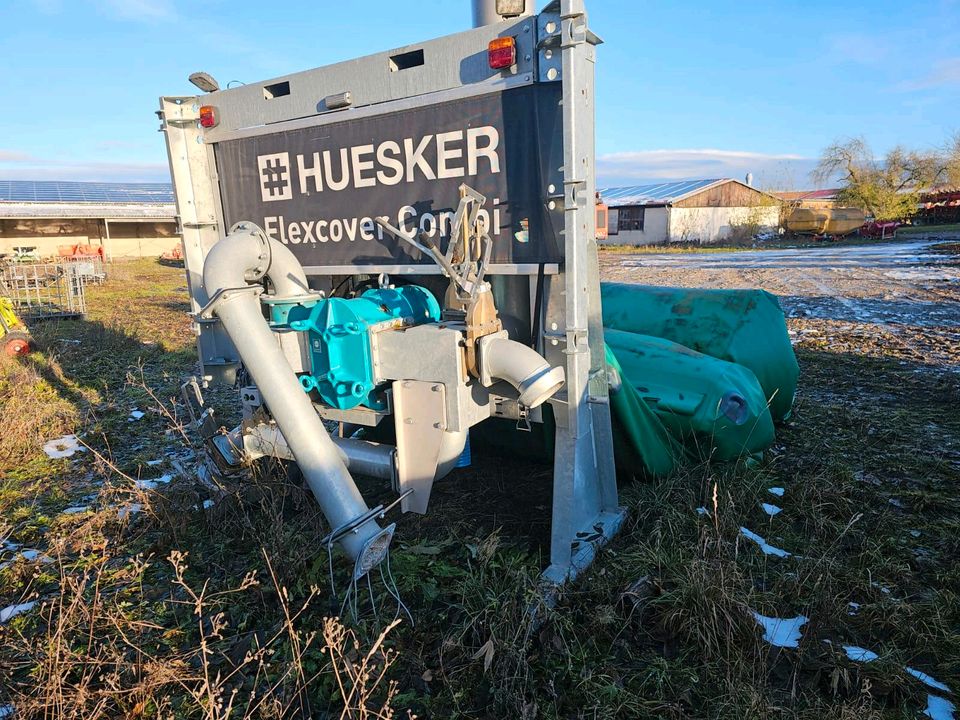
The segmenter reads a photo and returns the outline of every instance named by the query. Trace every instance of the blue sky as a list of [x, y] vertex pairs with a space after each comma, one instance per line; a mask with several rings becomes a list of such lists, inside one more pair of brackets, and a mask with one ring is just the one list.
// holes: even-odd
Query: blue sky
[[[664, 0], [587, 0], [593, 29], [607, 41], [599, 50], [597, 139], [599, 180], [604, 185], [697, 177], [740, 176], [751, 170], [763, 185], [775, 188], [810, 185], [808, 174], [820, 151], [834, 139], [863, 135], [879, 154], [899, 143], [922, 148], [940, 146], [960, 125], [960, 0], [845, 2], [668, 2]], [[251, 2], [239, 0], [0, 0], [0, 98], [0, 179], [166, 180], [166, 155], [154, 113], [159, 95], [191, 92], [186, 76], [196, 69], [206, 70], [222, 81], [256, 81], [466, 29], [470, 23], [469, 0], [369, 0], [366, 12], [356, 15], [357, 0]]]

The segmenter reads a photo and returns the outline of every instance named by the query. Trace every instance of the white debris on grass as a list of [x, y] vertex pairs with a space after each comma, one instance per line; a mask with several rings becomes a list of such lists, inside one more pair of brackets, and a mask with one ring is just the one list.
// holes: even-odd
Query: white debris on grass
[[753, 614], [758, 623], [763, 627], [764, 631], [763, 639], [770, 644], [777, 647], [796, 648], [801, 637], [801, 627], [808, 622], [808, 618], [802, 615], [792, 618], [778, 618], [764, 616], [754, 611]]
[[62, 512], [62, 514], [78, 514], [87, 512], [92, 509], [88, 506], [70, 506], [72, 507], [65, 508]]
[[850, 660], [858, 662], [871, 662], [877, 660], [879, 655], [867, 649], [855, 646], [843, 646], [843, 648]]
[[853, 616], [857, 615], [861, 606], [859, 603], [853, 602], [848, 602], [848, 615]]
[[791, 553], [769, 544], [764, 538], [742, 526], [740, 529], [742, 535], [751, 540], [759, 545], [764, 554], [780, 557], [789, 557]]
[[697, 514], [702, 515], [709, 515], [709, 510], [705, 507], [697, 507], [696, 510]]
[[780, 487], [773, 487], [768, 489], [768, 492], [778, 497], [783, 497], [786, 488]]
[[905, 671], [929, 687], [946, 692], [952, 692], [948, 686], [936, 680], [928, 674], [907, 665]]
[[33, 601], [25, 603], [17, 604], [8, 606], [0, 610], [0, 623], [5, 623], [18, 615], [31, 610], [36, 605], [36, 601]]
[[76, 435], [71, 434], [60, 438], [48, 441], [43, 445], [43, 449], [47, 456], [54, 459], [68, 458], [79, 452], [84, 452], [85, 448], [80, 444]]
[[137, 421], [141, 419], [145, 416], [145, 412], [142, 411], [137, 408], [133, 408], [129, 413], [128, 422], [132, 422]]
[[954, 720], [955, 717], [954, 712], [956, 708], [953, 703], [944, 698], [930, 694], [928, 694], [927, 699], [928, 704], [926, 710], [922, 713], [933, 720]]
[[765, 513], [772, 517], [773, 517], [782, 512], [782, 508], [781, 508], [776, 505], [768, 503], [761, 503], [761, 506]]

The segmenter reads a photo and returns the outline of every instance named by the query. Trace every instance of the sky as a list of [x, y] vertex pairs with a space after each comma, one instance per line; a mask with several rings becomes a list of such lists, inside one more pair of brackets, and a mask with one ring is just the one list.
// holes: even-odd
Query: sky
[[[822, 150], [835, 140], [862, 135], [879, 155], [899, 143], [918, 148], [939, 148], [960, 125], [960, 0], [892, 1], [723, 2], [648, 0], [586, 0], [592, 29], [606, 41], [598, 50], [597, 81], [598, 183], [605, 186], [705, 177], [741, 177], [751, 171], [759, 185], [770, 189], [813, 188], [810, 172]], [[0, 0], [0, 179], [167, 181], [166, 151], [155, 114], [159, 95], [194, 94], [186, 79], [194, 70], [206, 70], [222, 83], [258, 81], [468, 29], [471, 21], [469, 0], [368, 0], [358, 14], [359, 0], [274, 1], [222, 0]]]

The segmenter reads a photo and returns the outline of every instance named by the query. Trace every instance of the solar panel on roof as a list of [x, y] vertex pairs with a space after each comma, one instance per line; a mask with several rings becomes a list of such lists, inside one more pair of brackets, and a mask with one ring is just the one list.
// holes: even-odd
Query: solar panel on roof
[[677, 181], [635, 186], [606, 188], [599, 191], [604, 202], [614, 205], [634, 205], [667, 204], [699, 190], [703, 189], [720, 181], [720, 179], [703, 179], [701, 180]]
[[27, 181], [5, 180], [0, 182], [0, 202], [87, 203], [109, 204], [113, 203], [128, 204], [168, 204], [174, 202], [172, 186], [168, 183], [94, 183], [58, 181]]

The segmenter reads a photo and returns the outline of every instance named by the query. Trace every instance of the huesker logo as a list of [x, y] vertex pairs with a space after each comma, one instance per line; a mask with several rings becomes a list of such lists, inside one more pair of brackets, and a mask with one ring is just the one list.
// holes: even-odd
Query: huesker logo
[[289, 153], [284, 152], [258, 156], [257, 160], [260, 177], [262, 198], [263, 202], [286, 200], [292, 199], [292, 192]]

